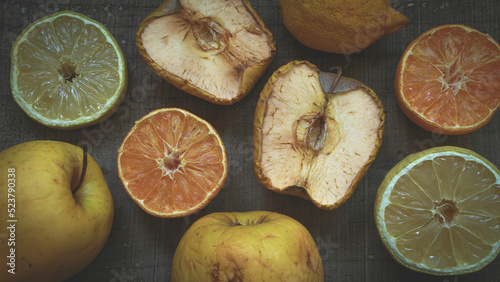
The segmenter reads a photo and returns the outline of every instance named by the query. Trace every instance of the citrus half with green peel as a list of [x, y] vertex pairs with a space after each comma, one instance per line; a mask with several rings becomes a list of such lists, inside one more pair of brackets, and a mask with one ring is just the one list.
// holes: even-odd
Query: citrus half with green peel
[[413, 270], [436, 275], [457, 275], [478, 271], [496, 258], [500, 248], [500, 172], [497, 167], [485, 158], [470, 150], [458, 147], [444, 146], [422, 151], [408, 156], [389, 171], [379, 188], [375, 204], [375, 222], [384, 245], [394, 259], [401, 264]]
[[102, 24], [81, 14], [69, 11], [63, 11], [40, 19], [26, 28], [14, 43], [11, 54], [11, 86], [13, 98], [28, 116], [40, 123], [49, 127], [60, 129], [72, 129], [86, 127], [104, 120], [114, 113], [124, 98], [127, 87], [127, 69], [125, 59], [121, 49], [112, 35]]

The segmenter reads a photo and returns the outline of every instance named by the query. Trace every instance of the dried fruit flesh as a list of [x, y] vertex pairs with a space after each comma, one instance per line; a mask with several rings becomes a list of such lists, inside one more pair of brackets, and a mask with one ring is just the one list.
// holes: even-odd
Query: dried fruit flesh
[[137, 33], [137, 44], [139, 52], [147, 64], [159, 75], [180, 89], [216, 104], [232, 104], [245, 97], [263, 73], [274, 56], [275, 48], [271, 34], [247, 0], [225, 1], [207, 1], [167, 0], [155, 11], [142, 22]]
[[255, 174], [262, 184], [273, 191], [295, 195], [312, 200], [319, 208], [332, 209], [337, 207], [350, 197], [358, 183], [373, 161], [381, 144], [384, 120], [383, 108], [375, 93], [367, 87], [352, 79], [341, 78], [336, 89], [343, 89], [347, 91], [330, 92], [324, 90], [321, 81], [326, 76], [310, 63], [295, 61], [280, 68], [270, 79], [260, 96], [255, 115], [254, 128], [254, 166]]

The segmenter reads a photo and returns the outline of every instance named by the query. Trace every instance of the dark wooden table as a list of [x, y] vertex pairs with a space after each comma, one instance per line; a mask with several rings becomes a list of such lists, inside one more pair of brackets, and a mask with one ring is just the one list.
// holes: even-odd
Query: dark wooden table
[[[397, 105], [393, 84], [396, 66], [406, 46], [421, 33], [435, 26], [450, 23], [461, 23], [488, 33], [496, 40], [500, 41], [500, 0], [477, 1], [473, 0], [436, 1], [406, 0], [392, 1], [391, 5], [411, 19], [411, 25], [393, 34], [384, 37], [362, 52], [348, 56], [331, 54], [312, 50], [300, 44], [283, 25], [277, 0], [250, 0], [254, 7], [274, 36], [277, 49], [276, 56], [263, 76], [246, 98], [231, 106], [215, 105], [180, 91], [154, 74], [139, 56], [135, 43], [135, 35], [141, 20], [157, 7], [161, 1], [129, 0], [30, 0], [5, 0], [1, 2], [0, 113], [0, 150], [25, 141], [44, 139], [58, 140], [76, 144], [86, 140], [90, 145], [90, 153], [101, 166], [114, 198], [115, 214], [112, 230], [106, 245], [97, 258], [70, 281], [169, 281], [173, 254], [182, 235], [195, 220], [211, 212], [262, 210], [276, 211], [293, 217], [307, 227], [317, 243], [324, 265], [326, 281], [497, 281], [500, 276], [500, 258], [477, 273], [455, 277], [438, 277], [416, 273], [397, 264], [383, 247], [374, 225], [373, 210], [376, 191], [386, 173], [399, 161], [410, 153], [441, 145], [454, 145], [472, 149], [500, 167], [500, 114], [496, 115], [485, 127], [471, 134], [460, 136], [443, 136], [422, 130], [406, 118]], [[309, 61], [325, 71], [336, 65], [341, 65], [345, 76], [357, 79], [374, 89], [384, 105], [386, 120], [383, 144], [377, 158], [351, 198], [337, 210], [329, 211], [320, 210], [311, 203], [295, 197], [276, 194], [262, 187], [254, 175], [252, 165], [252, 137], [254, 110], [261, 90], [273, 72], [286, 63], [296, 59]], [[68, 131], [50, 129], [31, 120], [12, 99], [9, 82], [11, 46], [17, 36], [32, 22], [42, 17], [63, 10], [75, 10], [104, 24], [116, 38], [126, 56], [129, 72], [129, 86], [126, 98], [116, 113], [108, 119], [107, 127], [100, 124], [83, 129]], [[134, 122], [152, 110], [166, 107], [177, 107], [185, 109], [209, 121], [217, 130], [225, 143], [229, 162], [229, 172], [227, 180], [219, 195], [203, 210], [193, 215], [177, 219], [159, 219], [146, 214], [127, 196], [118, 177], [116, 163], [117, 149]]]

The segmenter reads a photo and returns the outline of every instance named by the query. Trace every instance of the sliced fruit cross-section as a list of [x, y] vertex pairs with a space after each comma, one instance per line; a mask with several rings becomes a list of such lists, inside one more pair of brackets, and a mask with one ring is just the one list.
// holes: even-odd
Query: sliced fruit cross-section
[[322, 85], [331, 75], [321, 72], [313, 65], [307, 62], [294, 61], [278, 69], [269, 80], [261, 94], [255, 113], [254, 128], [254, 170], [257, 177], [264, 186], [276, 192], [291, 194], [311, 200], [319, 207], [325, 209], [334, 209], [347, 200], [375, 158], [382, 141], [384, 118], [382, 105], [376, 94], [365, 85], [353, 79], [341, 78], [334, 91], [330, 90], [331, 82], [325, 90]]
[[223, 1], [209, 1], [165, 0], [161, 6], [151, 14], [141, 23], [136, 37], [136, 41], [139, 52], [144, 60], [158, 75], [182, 90], [196, 96], [217, 104], [232, 104], [245, 97], [265, 70], [273, 58], [275, 51], [272, 35], [251, 5], [247, 0]]
[[157, 217], [181, 217], [197, 212], [208, 204], [218, 193], [224, 184], [228, 170], [227, 159], [223, 143], [215, 129], [207, 122], [187, 111], [180, 109], [171, 108], [155, 110], [137, 121], [123, 141], [118, 151], [118, 168], [119, 176], [128, 194], [143, 210]]
[[408, 156], [394, 167], [387, 175], [378, 190], [375, 206], [375, 221], [383, 243], [395, 260], [405, 266], [417, 271], [438, 275], [454, 275], [474, 272], [484, 267], [496, 257], [500, 249], [500, 172], [497, 167], [483, 157], [467, 149], [446, 146], [433, 148]]
[[396, 96], [402, 110], [411, 120], [424, 129], [436, 133], [454, 135], [470, 133], [486, 125], [491, 119], [500, 106], [500, 46], [492, 37], [467, 26], [456, 24], [435, 27], [423, 33], [409, 45], [403, 54], [399, 63], [395, 79]]
[[64, 11], [43, 18], [33, 23], [18, 37], [13, 46], [11, 56], [11, 85], [13, 98], [29, 116], [38, 122], [47, 126], [60, 129], [71, 129], [85, 127], [99, 122], [108, 117], [115, 112], [125, 95], [127, 86], [127, 71], [125, 59], [121, 50], [114, 38], [103, 25], [83, 15], [74, 12]]

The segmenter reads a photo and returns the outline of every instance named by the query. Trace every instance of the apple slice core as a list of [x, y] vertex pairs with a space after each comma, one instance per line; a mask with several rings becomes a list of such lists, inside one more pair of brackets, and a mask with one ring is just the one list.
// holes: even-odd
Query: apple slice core
[[295, 133], [296, 131], [295, 140], [296, 146], [302, 146], [307, 149], [311, 149], [316, 151], [322, 148], [327, 137], [328, 128], [325, 115], [323, 114], [313, 114], [311, 115], [304, 115], [296, 122], [295, 127]]
[[192, 23], [193, 34], [198, 44], [204, 51], [215, 50], [221, 52], [227, 49], [228, 44], [228, 40], [229, 33], [217, 22], [212, 19], [208, 18], [203, 18]]

